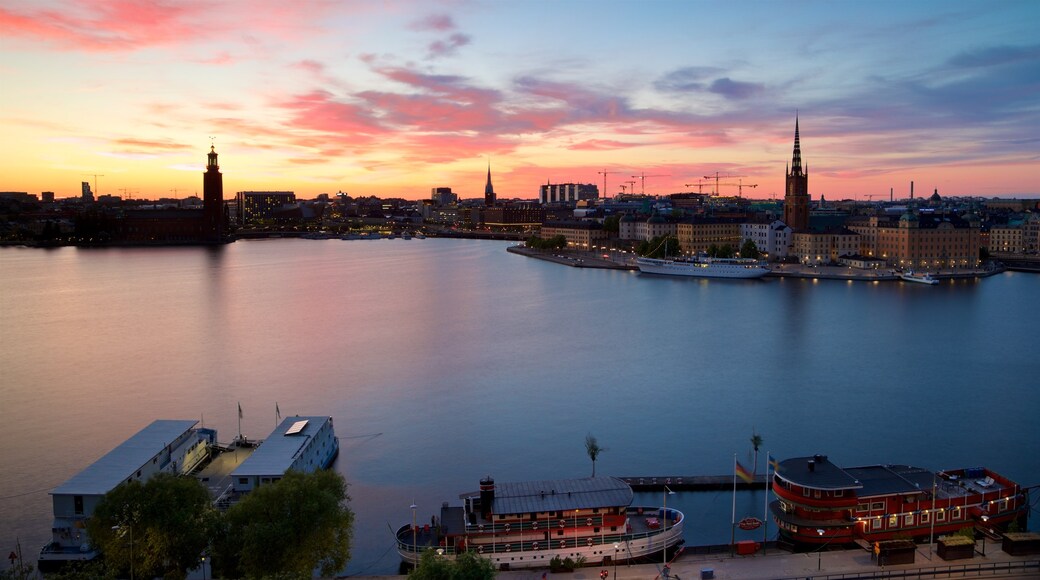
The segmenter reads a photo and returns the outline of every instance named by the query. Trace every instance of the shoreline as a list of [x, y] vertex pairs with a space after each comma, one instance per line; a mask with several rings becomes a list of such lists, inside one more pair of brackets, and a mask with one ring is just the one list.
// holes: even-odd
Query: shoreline
[[[797, 264], [767, 264], [770, 271], [764, 278], [818, 279], [873, 282], [901, 281], [898, 273], [891, 269], [866, 271], [844, 266], [809, 266]], [[521, 246], [509, 246], [507, 252], [572, 267], [623, 270], [638, 272], [638, 266], [603, 258], [601, 254], [569, 250], [549, 251], [532, 249]], [[989, 268], [958, 270], [941, 270], [929, 273], [939, 280], [985, 278], [1010, 270], [1002, 265]]]

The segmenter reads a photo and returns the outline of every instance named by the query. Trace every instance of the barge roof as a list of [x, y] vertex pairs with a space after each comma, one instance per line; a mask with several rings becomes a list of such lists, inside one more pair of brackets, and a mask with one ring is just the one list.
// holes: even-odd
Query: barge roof
[[[495, 493], [493, 503], [493, 512], [497, 514], [518, 514], [598, 508], [617, 506], [627, 506], [631, 504], [634, 494], [630, 486], [618, 478], [601, 476], [588, 478], [543, 480], [495, 484]], [[480, 497], [477, 493], [465, 497]]]
[[332, 419], [328, 416], [294, 416], [285, 418], [262, 442], [249, 457], [244, 460], [231, 474], [232, 477], [263, 476], [281, 476], [291, 468], [298, 455], [308, 441], [314, 437], [323, 426]]
[[159, 454], [169, 445], [197, 424], [198, 420], [155, 420], [93, 463], [51, 491], [51, 495], [103, 495], [130, 477], [143, 466]]

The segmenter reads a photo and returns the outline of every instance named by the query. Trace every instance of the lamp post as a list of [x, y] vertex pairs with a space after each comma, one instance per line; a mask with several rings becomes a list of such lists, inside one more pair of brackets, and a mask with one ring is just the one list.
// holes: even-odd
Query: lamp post
[[662, 561], [663, 565], [662, 570], [662, 577], [668, 577], [667, 554], [667, 538], [666, 536], [668, 520], [667, 503], [667, 495], [674, 495], [674, 493], [666, 484], [663, 489], [663, 501], [662, 512], [663, 516], [662, 531]]
[[[133, 580], [134, 578], [134, 569], [133, 546], [133, 530], [132, 523], [126, 524], [129, 531], [130, 539], [130, 579]], [[111, 528], [113, 530], [120, 530], [123, 528], [119, 525], [116, 525]]]
[[206, 572], [206, 557], [204, 553], [200, 558], [201, 565], [203, 576], [203, 580], [206, 580], [207, 577]]
[[620, 544], [616, 541], [614, 544], [614, 573], [613, 577], [617, 579], [617, 559], [618, 557]]
[[[826, 543], [821, 545], [819, 549], [817, 550], [818, 554], [818, 571], [822, 569], [822, 550]], [[819, 527], [816, 531], [821, 538], [824, 535], [825, 531]]]
[[[984, 558], [986, 555], [985, 549], [986, 547], [986, 540], [987, 536], [986, 535], [985, 530], [983, 530], [982, 537], [983, 540], [982, 545], [982, 550], [981, 554]], [[985, 524], [989, 519], [989, 515], [982, 515], [981, 519]]]
[[[413, 534], [413, 543], [412, 547], [413, 555], [417, 553], [417, 530], [416, 513], [417, 505], [413, 502], [410, 507], [413, 517], [413, 524], [412, 528]], [[416, 559], [416, 565], [418, 562]]]

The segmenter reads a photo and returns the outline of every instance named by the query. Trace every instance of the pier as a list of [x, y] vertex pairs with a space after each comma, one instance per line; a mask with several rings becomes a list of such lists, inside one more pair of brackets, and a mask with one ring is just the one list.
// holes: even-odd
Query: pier
[[[734, 486], [734, 475], [718, 475], [676, 476], [654, 476], [618, 477], [629, 484], [635, 492], [648, 492], [663, 491], [665, 486], [674, 491], [705, 491], [732, 490]], [[736, 490], [748, 490], [765, 489], [767, 485], [766, 476], [762, 474], [756, 474], [750, 483], [740, 478], [736, 478]]]

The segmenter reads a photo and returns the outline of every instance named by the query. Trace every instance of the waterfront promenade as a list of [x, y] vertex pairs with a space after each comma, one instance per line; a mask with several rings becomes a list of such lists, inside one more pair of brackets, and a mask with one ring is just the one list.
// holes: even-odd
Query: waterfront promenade
[[[595, 252], [579, 250], [534, 250], [521, 245], [507, 247], [508, 252], [572, 267], [639, 271], [633, 260], [634, 254], [621, 254], [610, 251], [605, 258], [602, 252]], [[898, 273], [891, 269], [867, 270], [854, 268], [847, 266], [815, 266], [799, 264], [781, 264], [771, 263], [766, 266], [771, 270], [765, 277], [844, 280], [875, 282], [900, 280]], [[985, 267], [974, 269], [944, 269], [928, 272], [938, 279], [965, 279], [991, 276], [1005, 271], [1002, 267]]]
[[[702, 577], [702, 571], [710, 570], [713, 577], [721, 579], [772, 580], [800, 579], [909, 578], [1040, 578], [1040, 559], [1036, 556], [1012, 556], [1002, 552], [998, 542], [987, 541], [986, 554], [982, 555], [982, 540], [977, 542], [975, 558], [945, 562], [926, 544], [918, 545], [915, 563], [880, 567], [866, 550], [848, 550], [800, 553], [796, 554], [775, 549], [746, 556], [682, 554], [671, 563], [669, 579], [694, 580]], [[620, 562], [616, 568], [611, 565], [594, 565], [567, 573], [553, 573], [540, 569], [499, 572], [497, 578], [504, 580], [539, 580], [543, 577], [576, 580], [594, 580], [600, 578], [601, 571], [606, 570], [609, 578], [652, 580], [661, 577], [661, 563], [629, 565]], [[398, 578], [402, 576], [371, 576], [370, 580]]]

